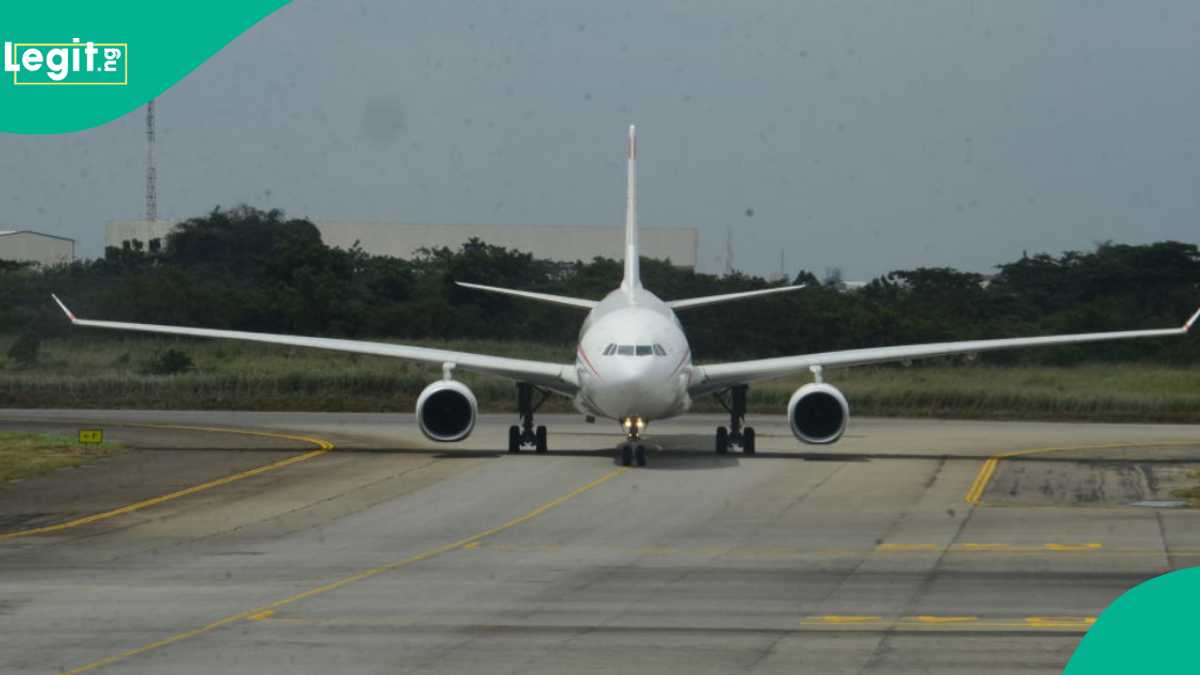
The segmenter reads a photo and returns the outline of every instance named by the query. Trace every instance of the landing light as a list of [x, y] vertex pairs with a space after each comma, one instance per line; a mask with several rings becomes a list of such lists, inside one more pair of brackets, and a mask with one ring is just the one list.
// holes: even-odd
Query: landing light
[[646, 421], [639, 417], [631, 417], [627, 418], [624, 418], [621, 423], [624, 431], [627, 434], [634, 432], [641, 432], [646, 426]]

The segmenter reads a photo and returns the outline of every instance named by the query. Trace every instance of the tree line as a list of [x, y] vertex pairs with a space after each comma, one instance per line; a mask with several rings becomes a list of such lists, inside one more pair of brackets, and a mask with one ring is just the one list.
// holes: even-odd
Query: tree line
[[[245, 206], [215, 210], [177, 225], [158, 250], [108, 248], [103, 258], [43, 268], [0, 264], [0, 331], [38, 338], [62, 333], [67, 326], [48, 298], [57, 292], [81, 317], [284, 333], [395, 340], [485, 338], [566, 344], [577, 338], [580, 311], [464, 289], [453, 283], [462, 281], [597, 299], [618, 285], [623, 267], [617, 259], [559, 262], [473, 240], [458, 249], [424, 249], [410, 259], [373, 255], [357, 246], [347, 249], [326, 247], [312, 222]], [[805, 290], [680, 313], [698, 362], [910, 343], [1177, 326], [1200, 304], [1200, 252], [1195, 244], [1167, 241], [1146, 245], [1100, 244], [1093, 250], [1031, 255], [999, 265], [990, 277], [943, 267], [892, 271], [853, 291], [804, 271], [786, 282], [737, 273], [720, 276], [675, 267], [665, 260], [642, 259], [642, 283], [665, 300], [765, 288], [784, 283], [807, 283]], [[1069, 364], [1085, 360], [1195, 363], [1200, 350], [1197, 339], [1122, 342], [980, 355], [988, 361]]]

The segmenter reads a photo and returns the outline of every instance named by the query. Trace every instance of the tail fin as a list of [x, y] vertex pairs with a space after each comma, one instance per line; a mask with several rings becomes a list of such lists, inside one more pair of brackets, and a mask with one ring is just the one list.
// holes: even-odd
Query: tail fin
[[623, 289], [630, 291], [641, 287], [639, 260], [638, 233], [636, 206], [636, 141], [635, 126], [631, 125], [629, 129], [628, 148], [628, 183], [627, 194], [626, 231]]

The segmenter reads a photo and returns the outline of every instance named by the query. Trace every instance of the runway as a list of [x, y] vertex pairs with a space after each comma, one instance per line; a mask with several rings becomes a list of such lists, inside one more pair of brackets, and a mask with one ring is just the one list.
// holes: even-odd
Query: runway
[[1094, 618], [1117, 596], [1148, 577], [1200, 563], [1200, 521], [1192, 510], [1135, 507], [1133, 501], [1166, 498], [1200, 462], [1200, 427], [853, 419], [848, 437], [834, 447], [803, 446], [793, 439], [781, 415], [752, 415], [761, 452], [755, 457], [713, 454], [711, 433], [721, 418], [695, 415], [650, 427], [650, 467], [625, 469], [614, 462], [615, 424], [585, 424], [578, 416], [538, 416], [550, 429], [550, 454], [502, 453], [509, 416], [484, 416], [468, 442], [445, 447], [423, 441], [409, 415], [59, 411], [0, 411], [0, 428], [66, 432], [97, 427], [129, 450], [85, 468], [0, 487], [0, 672], [229, 673], [437, 673], [682, 672], [695, 673], [1059, 673]]

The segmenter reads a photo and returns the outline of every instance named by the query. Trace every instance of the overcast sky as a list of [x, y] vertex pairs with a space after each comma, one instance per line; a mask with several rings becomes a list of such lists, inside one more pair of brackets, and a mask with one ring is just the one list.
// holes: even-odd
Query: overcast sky
[[[638, 124], [640, 222], [699, 228], [701, 270], [719, 271], [728, 227], [734, 227], [737, 269], [772, 275], [784, 250], [789, 272], [841, 267], [847, 279], [867, 278], [894, 269], [947, 265], [979, 272], [1031, 252], [1091, 248], [1096, 241], [1196, 240], [1200, 165], [1200, 2], [1079, 0], [750, 2], [613, 0], [602, 2], [322, 2], [302, 0], [268, 17], [159, 98], [159, 216], [178, 219], [240, 202], [318, 219], [393, 222], [611, 225], [617, 238], [624, 211], [625, 126]], [[57, 137], [0, 135], [0, 225], [77, 237], [81, 256], [99, 255], [106, 220], [142, 217], [144, 194], [144, 112], [139, 110], [99, 129]]]

